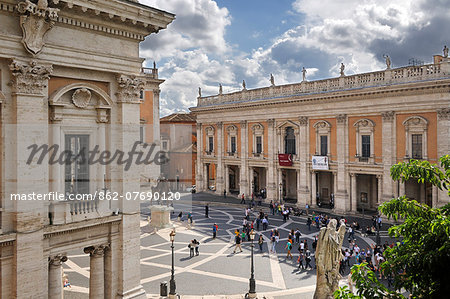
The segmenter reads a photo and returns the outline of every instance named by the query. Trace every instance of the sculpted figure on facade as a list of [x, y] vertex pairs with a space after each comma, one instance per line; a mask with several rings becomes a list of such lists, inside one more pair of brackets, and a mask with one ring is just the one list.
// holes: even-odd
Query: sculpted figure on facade
[[341, 277], [339, 273], [339, 264], [343, 257], [341, 251], [343, 241], [345, 234], [345, 224], [342, 220], [338, 231], [336, 230], [337, 224], [337, 220], [332, 218], [326, 228], [322, 228], [319, 234], [316, 252], [317, 280], [315, 293], [313, 299], [329, 299], [333, 298], [333, 293], [338, 287], [339, 280]]
[[42, 49], [44, 45], [44, 37], [49, 30], [53, 27], [58, 16], [59, 9], [53, 8], [48, 8], [48, 0], [39, 0], [36, 5], [28, 0], [21, 2], [17, 5], [17, 11], [21, 14], [20, 19], [20, 23], [23, 33], [22, 42], [26, 50], [33, 55], [37, 55]]
[[246, 84], [244, 79], [242, 83], [243, 90], [246, 90]]
[[223, 89], [222, 84], [219, 84], [219, 95], [222, 95], [223, 93]]
[[274, 78], [273, 74], [270, 74], [270, 78], [271, 86], [275, 86], [274, 79]]
[[391, 60], [389, 56], [390, 55], [383, 55], [383, 57], [385, 60], [386, 64], [386, 68], [389, 69], [391, 68]]
[[345, 76], [344, 72], [345, 68], [345, 66], [342, 62], [340, 68], [340, 74], [341, 76]]
[[307, 71], [304, 66], [302, 69], [302, 81], [306, 81], [306, 75]]
[[443, 57], [446, 58], [448, 57], [449, 49], [449, 48], [445, 45], [443, 49]]
[[201, 87], [198, 87], [198, 96], [199, 98], [203, 96], [202, 95]]

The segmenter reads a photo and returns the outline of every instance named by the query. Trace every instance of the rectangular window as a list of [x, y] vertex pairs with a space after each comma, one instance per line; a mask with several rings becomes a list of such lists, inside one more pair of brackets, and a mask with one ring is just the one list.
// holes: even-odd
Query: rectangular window
[[89, 142], [89, 135], [65, 135], [65, 151], [70, 155], [70, 159], [66, 159], [65, 170], [65, 193], [76, 194], [89, 194], [89, 166], [88, 162]]
[[362, 135], [361, 138], [362, 145], [361, 152], [361, 157], [365, 158], [369, 158], [371, 154], [370, 151], [370, 135]]
[[214, 144], [213, 137], [209, 137], [209, 146], [208, 150], [209, 152], [213, 152], [214, 148]]
[[140, 126], [140, 140], [139, 138], [140, 143], [144, 143], [145, 142], [144, 139], [145, 134], [144, 133], [144, 126]]
[[168, 142], [167, 141], [163, 141], [162, 146], [163, 144], [163, 150], [167, 150], [168, 147], [167, 146]]
[[412, 134], [412, 158], [417, 159], [422, 159], [422, 134]]
[[260, 154], [261, 152], [262, 154], [262, 136], [257, 136], [256, 139], [256, 153]]
[[232, 154], [236, 153], [236, 138], [237, 137], [233, 136], [231, 138], [231, 153], [234, 153]]
[[323, 156], [327, 156], [328, 150], [328, 136], [320, 136], [320, 155]]

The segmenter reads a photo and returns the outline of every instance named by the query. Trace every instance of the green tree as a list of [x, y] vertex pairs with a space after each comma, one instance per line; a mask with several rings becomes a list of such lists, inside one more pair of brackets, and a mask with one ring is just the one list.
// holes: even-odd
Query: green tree
[[[396, 290], [404, 289], [411, 293], [414, 298], [446, 298], [450, 292], [450, 221], [448, 217], [450, 213], [450, 204], [439, 208], [433, 208], [402, 196], [385, 203], [379, 207], [379, 211], [386, 216], [395, 220], [403, 220], [401, 224], [393, 226], [389, 229], [389, 235], [400, 240], [393, 248], [388, 248], [384, 253], [386, 261], [380, 266], [385, 275], [391, 274], [394, 278], [394, 285]], [[432, 164], [427, 161], [413, 160], [391, 166], [391, 177], [395, 180], [407, 181], [411, 178], [416, 179], [420, 183], [428, 182], [442, 190], [446, 190], [450, 197], [450, 156], [446, 155], [440, 158], [441, 170], [436, 164]], [[368, 269], [366, 265], [352, 266], [352, 280], [356, 282], [357, 295], [351, 294], [347, 288], [342, 288], [335, 292], [335, 298], [402, 298], [399, 292], [389, 290], [380, 284], [373, 272]]]

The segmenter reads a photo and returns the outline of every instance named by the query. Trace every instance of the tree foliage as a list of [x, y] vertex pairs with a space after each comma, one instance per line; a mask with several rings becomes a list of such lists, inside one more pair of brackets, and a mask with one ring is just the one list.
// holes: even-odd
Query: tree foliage
[[[400, 240], [393, 248], [388, 248], [384, 253], [386, 261], [380, 266], [385, 275], [390, 274], [394, 277], [394, 285], [396, 290], [404, 289], [410, 292], [414, 298], [446, 298], [450, 292], [450, 221], [448, 217], [450, 213], [450, 204], [439, 208], [433, 208], [402, 196], [383, 204], [379, 207], [379, 211], [386, 216], [395, 220], [402, 220], [401, 224], [393, 226], [389, 229], [389, 235]], [[400, 180], [404, 182], [410, 179], [415, 179], [420, 183], [428, 182], [442, 190], [446, 190], [450, 197], [450, 155], [440, 157], [441, 169], [427, 161], [412, 160], [392, 166], [391, 171], [391, 177], [395, 180]], [[347, 289], [340, 289], [335, 294], [335, 298], [384, 298], [377, 295], [386, 290], [381, 287], [375, 276], [369, 273], [369, 269], [364, 265], [352, 267], [352, 278], [356, 283], [359, 297], [352, 297]], [[384, 296], [388, 298], [401, 298], [399, 293], [390, 293]]]

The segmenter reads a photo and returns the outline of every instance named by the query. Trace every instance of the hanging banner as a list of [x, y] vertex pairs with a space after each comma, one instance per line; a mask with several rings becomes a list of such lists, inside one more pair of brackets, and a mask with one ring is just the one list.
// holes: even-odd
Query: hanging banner
[[313, 156], [312, 159], [312, 169], [317, 170], [329, 170], [328, 159], [328, 157], [326, 156]]
[[293, 164], [292, 158], [292, 154], [278, 154], [279, 165], [282, 166], [292, 166]]

